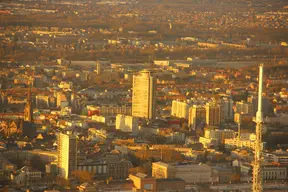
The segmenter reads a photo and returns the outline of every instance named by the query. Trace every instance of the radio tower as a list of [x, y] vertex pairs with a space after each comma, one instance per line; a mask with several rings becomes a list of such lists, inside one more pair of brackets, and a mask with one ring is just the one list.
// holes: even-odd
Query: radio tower
[[252, 188], [253, 192], [262, 192], [262, 182], [261, 167], [262, 161], [261, 157], [262, 145], [262, 126], [263, 120], [262, 103], [262, 99], [263, 79], [263, 64], [260, 64], [259, 69], [259, 76], [258, 105], [258, 110], [255, 117], [254, 121], [256, 124], [256, 136], [254, 156], [253, 173], [253, 184]]

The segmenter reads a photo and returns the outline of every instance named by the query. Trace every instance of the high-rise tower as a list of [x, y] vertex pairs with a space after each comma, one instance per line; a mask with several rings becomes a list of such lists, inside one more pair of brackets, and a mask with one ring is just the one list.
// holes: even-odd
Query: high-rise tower
[[58, 144], [57, 148], [58, 158], [59, 176], [66, 179], [70, 177], [72, 172], [76, 170], [77, 168], [77, 140], [76, 136], [71, 133], [63, 134], [65, 133], [60, 133], [58, 136]]
[[145, 118], [150, 119], [154, 119], [155, 117], [155, 90], [156, 82], [154, 77], [153, 76], [151, 71], [147, 70], [142, 70], [139, 75], [134, 75], [133, 78], [133, 86], [132, 107], [132, 116]]
[[204, 107], [202, 106], [197, 105], [193, 105], [193, 106], [189, 108], [189, 110], [188, 125], [194, 130], [196, 130], [196, 128], [201, 122], [205, 122], [206, 120], [206, 111]]
[[205, 105], [206, 113], [206, 124], [208, 125], [215, 126], [219, 126], [221, 122], [220, 106], [216, 104], [212, 103], [208, 103]]
[[262, 125], [263, 121], [262, 102], [263, 80], [263, 64], [260, 64], [259, 69], [259, 78], [258, 97], [258, 110], [256, 114], [256, 116], [254, 120], [256, 124], [256, 137], [254, 154], [253, 173], [253, 184], [252, 188], [253, 192], [262, 192], [262, 178], [261, 174], [262, 154], [261, 156], [262, 148]]

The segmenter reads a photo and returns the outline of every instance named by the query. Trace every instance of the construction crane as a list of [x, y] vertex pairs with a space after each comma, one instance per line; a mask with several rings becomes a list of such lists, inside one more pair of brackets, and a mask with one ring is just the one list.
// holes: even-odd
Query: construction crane
[[258, 110], [255, 117], [254, 121], [256, 124], [256, 137], [254, 153], [253, 173], [253, 180], [252, 191], [255, 192], [262, 192], [263, 189], [262, 182], [261, 168], [262, 162], [262, 127], [263, 121], [262, 102], [263, 80], [263, 64], [260, 64], [259, 69], [259, 79], [258, 98]]

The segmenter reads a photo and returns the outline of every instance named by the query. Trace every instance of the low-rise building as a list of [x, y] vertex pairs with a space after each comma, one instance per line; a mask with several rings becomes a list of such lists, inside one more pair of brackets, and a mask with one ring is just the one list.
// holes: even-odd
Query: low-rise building
[[138, 173], [134, 175], [132, 174], [129, 175], [129, 179], [133, 181], [134, 184], [133, 191], [143, 191], [156, 192], [156, 179], [145, 174], [141, 173]]
[[156, 162], [152, 164], [152, 176], [158, 179], [165, 178], [179, 178], [184, 180], [185, 182], [190, 183], [207, 183], [211, 181], [211, 167], [205, 164], [188, 164], [190, 163], [184, 164], [185, 163], [177, 164], [169, 164], [161, 162]]
[[34, 169], [30, 167], [26, 166], [25, 166], [20, 169], [21, 170], [16, 171], [16, 173], [12, 173], [10, 177], [12, 181], [18, 185], [22, 185], [29, 186], [27, 185], [37, 184], [41, 181], [41, 177], [42, 173], [41, 172]]

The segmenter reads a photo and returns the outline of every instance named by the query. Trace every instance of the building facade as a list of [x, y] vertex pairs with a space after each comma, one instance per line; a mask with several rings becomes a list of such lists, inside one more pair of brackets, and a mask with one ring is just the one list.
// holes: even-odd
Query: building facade
[[137, 134], [139, 132], [138, 119], [137, 117], [127, 116], [120, 114], [119, 113], [116, 117], [116, 129], [120, 130], [124, 132], [132, 132], [132, 134]]
[[72, 172], [75, 170], [77, 170], [77, 140], [76, 136], [69, 133], [65, 134], [64, 133], [60, 133], [58, 136], [58, 149], [57, 147], [58, 158], [59, 176], [64, 178], [66, 179], [70, 177]]
[[222, 114], [223, 118], [220, 118], [224, 120], [224, 122], [233, 120], [234, 114], [233, 107], [234, 103], [232, 99], [230, 98], [224, 98], [221, 102], [221, 108], [223, 112]]
[[235, 114], [236, 113], [243, 114], [247, 114], [252, 115], [253, 113], [253, 108], [252, 104], [244, 101], [238, 101], [240, 102], [236, 102]]
[[188, 119], [189, 115], [189, 111], [190, 105], [189, 103], [176, 100], [173, 100], [172, 102], [171, 115], [176, 117]]
[[211, 175], [212, 171], [211, 167], [205, 164], [169, 164], [161, 162], [156, 162], [152, 164], [152, 176], [158, 179], [171, 178], [178, 178], [182, 179], [187, 183], [207, 183], [211, 181]]
[[132, 116], [150, 119], [154, 119], [155, 117], [155, 93], [156, 79], [152, 76], [152, 72], [147, 70], [142, 70], [139, 75], [134, 75], [133, 78], [133, 85], [132, 106]]
[[220, 106], [215, 104], [211, 104], [209, 103], [205, 105], [206, 113], [206, 124], [208, 125], [215, 126], [219, 126], [221, 122]]
[[193, 106], [189, 108], [188, 127], [189, 125], [191, 128], [195, 130], [197, 126], [201, 123], [206, 121], [206, 112], [205, 108], [201, 106], [193, 105]]

